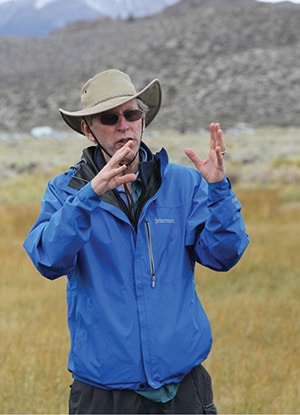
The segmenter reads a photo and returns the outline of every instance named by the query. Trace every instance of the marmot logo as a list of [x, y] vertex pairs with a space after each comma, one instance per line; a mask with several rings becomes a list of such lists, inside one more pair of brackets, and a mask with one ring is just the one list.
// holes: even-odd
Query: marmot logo
[[155, 220], [155, 224], [175, 224], [175, 219], [165, 218], [156, 218]]

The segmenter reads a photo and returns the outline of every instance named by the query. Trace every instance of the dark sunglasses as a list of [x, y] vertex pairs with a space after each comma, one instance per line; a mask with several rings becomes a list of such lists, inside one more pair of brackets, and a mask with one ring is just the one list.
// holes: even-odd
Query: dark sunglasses
[[129, 122], [133, 122], [137, 121], [141, 119], [143, 115], [143, 111], [142, 111], [138, 109], [134, 110], [127, 110], [120, 114], [116, 113], [104, 113], [99, 115], [98, 117], [103, 125], [113, 125], [117, 124], [118, 121], [120, 116], [124, 116], [125, 120]]

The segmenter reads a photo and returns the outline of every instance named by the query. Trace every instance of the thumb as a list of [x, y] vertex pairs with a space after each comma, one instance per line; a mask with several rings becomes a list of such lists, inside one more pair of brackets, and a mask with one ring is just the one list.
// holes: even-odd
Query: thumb
[[193, 150], [189, 148], [186, 148], [184, 151], [186, 155], [194, 164], [198, 169], [202, 163], [202, 161], [201, 160]]

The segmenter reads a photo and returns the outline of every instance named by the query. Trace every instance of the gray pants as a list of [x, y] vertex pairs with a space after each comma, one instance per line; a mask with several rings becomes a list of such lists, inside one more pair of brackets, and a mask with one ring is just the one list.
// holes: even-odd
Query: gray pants
[[166, 403], [156, 403], [130, 390], [106, 390], [97, 388], [75, 380], [71, 387], [69, 406], [69, 413], [72, 414], [217, 414], [216, 408], [213, 402], [213, 396], [210, 376], [203, 366], [199, 365], [192, 370], [183, 380], [174, 399]]

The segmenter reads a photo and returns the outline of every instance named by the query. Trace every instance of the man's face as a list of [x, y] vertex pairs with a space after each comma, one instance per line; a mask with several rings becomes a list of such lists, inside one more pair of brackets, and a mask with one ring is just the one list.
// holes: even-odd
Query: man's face
[[[143, 119], [141, 118], [135, 121], [128, 121], [126, 118], [126, 112], [133, 110], [140, 110], [136, 100], [134, 99], [126, 103], [108, 111], [93, 116], [91, 125], [90, 126], [94, 134], [101, 145], [112, 157], [115, 152], [123, 146], [129, 141], [131, 142], [131, 151], [124, 163], [131, 161], [135, 156], [139, 150], [143, 127]], [[110, 125], [104, 124], [105, 120], [101, 121], [101, 114], [116, 114], [120, 117], [115, 117], [117, 123]], [[90, 140], [94, 141], [94, 140], [89, 131], [85, 129], [84, 133]], [[108, 157], [105, 153], [104, 157]], [[110, 117], [114, 119], [114, 116]]]

